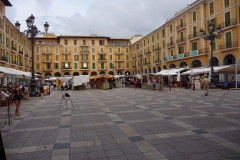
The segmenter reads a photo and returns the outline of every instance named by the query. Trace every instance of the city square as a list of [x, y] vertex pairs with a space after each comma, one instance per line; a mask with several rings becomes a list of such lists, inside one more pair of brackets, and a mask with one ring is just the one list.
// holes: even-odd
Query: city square
[[[14, 112], [15, 106], [11, 105], [13, 125], [10, 130], [8, 123], [2, 130], [2, 134], [5, 150], [8, 160], [23, 159], [60, 160], [75, 159], [128, 160], [138, 160], [142, 159], [159, 160], [206, 159], [218, 159], [235, 160], [240, 159], [240, 105], [239, 100], [240, 92], [233, 90], [210, 90], [209, 96], [204, 96], [203, 91], [193, 91], [186, 89], [174, 88], [170, 92], [166, 87], [165, 92], [154, 91], [146, 89], [132, 88], [123, 87], [110, 90], [89, 89], [82, 91], [51, 91], [51, 95], [46, 96], [42, 99], [27, 101], [22, 100], [21, 109], [20, 107], [21, 115], [19, 118]], [[59, 111], [60, 101], [63, 93], [70, 93], [74, 108], [68, 103], [68, 109], [63, 102]], [[4, 125], [7, 107], [0, 107], [0, 126]]]

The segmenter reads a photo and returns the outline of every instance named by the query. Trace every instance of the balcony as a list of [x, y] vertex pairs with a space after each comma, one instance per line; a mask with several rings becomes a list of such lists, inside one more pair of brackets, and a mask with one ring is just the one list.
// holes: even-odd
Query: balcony
[[183, 37], [181, 38], [177, 40], [176, 39], [176, 44], [178, 44], [178, 45], [186, 42], [187, 38], [186, 40], [186, 37]]
[[52, 60], [50, 59], [43, 59], [42, 62], [52, 62]]
[[44, 70], [43, 68], [43, 72], [50, 72], [54, 69], [49, 68], [45, 68]]
[[133, 66], [133, 68], [136, 68], [136, 66]]
[[155, 52], [160, 52], [161, 48], [159, 47], [157, 48], [155, 48]]
[[118, 66], [119, 67], [115, 68], [117, 71], [122, 70], [124, 70], [124, 67]]
[[188, 35], [188, 40], [196, 40], [194, 39], [200, 38], [200, 36], [199, 32], [195, 32], [195, 33]]
[[160, 64], [161, 62], [161, 60], [160, 59], [156, 59], [155, 62], [155, 64]]
[[80, 62], [88, 62], [90, 60], [88, 59], [81, 59]]
[[150, 66], [150, 62], [146, 62], [145, 65], [146, 66]]
[[118, 58], [120, 59], [116, 59], [114, 60], [119, 62], [124, 61], [124, 58]]
[[89, 54], [89, 51], [87, 50], [84, 50], [80, 51], [80, 54]]
[[231, 42], [230, 42], [219, 45], [219, 50], [230, 50], [235, 49], [239, 46], [238, 45], [237, 41], [233, 41]]
[[184, 53], [179, 53], [181, 54], [177, 54], [176, 59], [179, 59], [184, 58]]
[[52, 52], [48, 52], [44, 51], [41, 53], [47, 55], [52, 54]]
[[136, 56], [135, 57], [134, 55], [133, 60], [136, 60]]
[[107, 61], [107, 59], [103, 58], [99, 58], [98, 61]]
[[12, 47], [12, 50], [16, 52], [16, 47]]
[[19, 66], [22, 67], [23, 67], [23, 63], [19, 63]]
[[101, 68], [101, 67], [97, 69], [103, 71], [108, 69], [106, 68], [108, 67]]
[[162, 58], [165, 60], [163, 61], [168, 61], [167, 57]]
[[186, 28], [186, 23], [182, 23], [180, 24], [176, 27], [176, 30], [179, 31]]
[[63, 70], [71, 70], [73, 68], [69, 67], [63, 66], [60, 68]]
[[25, 57], [28, 58], [28, 54], [25, 54]]
[[175, 43], [173, 42], [171, 42], [167, 44], [168, 49], [169, 48], [174, 47]]
[[143, 56], [141, 53], [138, 57], [138, 58], [142, 58]]
[[62, 54], [67, 55], [71, 54], [71, 51], [67, 51], [65, 52], [61, 52]]
[[6, 57], [2, 56], [0, 60], [2, 62], [8, 63], [8, 59]]
[[220, 24], [219, 24], [222, 30], [224, 30], [232, 27], [236, 25], [237, 23], [237, 21], [235, 17], [234, 19], [230, 19]]
[[124, 52], [114, 52], [114, 54], [120, 55], [124, 54]]
[[90, 68], [88, 67], [84, 67], [80, 68], [80, 70], [90, 70]]
[[19, 51], [19, 54], [23, 55], [23, 51]]
[[62, 62], [71, 62], [73, 60], [69, 59], [62, 59]]
[[201, 48], [203, 49], [193, 50], [189, 52], [184, 53], [184, 56], [185, 58], [190, 57], [201, 55], [203, 55], [207, 53], [207, 49], [205, 48]]
[[168, 56], [167, 59], [167, 61], [172, 61], [173, 60], [173, 56]]
[[16, 65], [16, 61], [12, 61], [11, 65]]
[[151, 54], [151, 52], [147, 51], [149, 52], [145, 52], [145, 55], [150, 56]]
[[82, 43], [78, 45], [83, 47], [86, 46], [84, 47], [90, 46], [92, 46], [88, 43]]
[[105, 52], [96, 52], [101, 55], [105, 55], [107, 53]]

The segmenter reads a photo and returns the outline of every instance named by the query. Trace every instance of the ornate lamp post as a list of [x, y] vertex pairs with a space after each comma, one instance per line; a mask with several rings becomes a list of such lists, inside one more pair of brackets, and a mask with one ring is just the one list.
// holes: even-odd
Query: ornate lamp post
[[213, 67], [214, 63], [213, 52], [213, 40], [218, 39], [220, 39], [222, 35], [221, 27], [219, 25], [217, 28], [217, 33], [214, 33], [214, 25], [212, 20], [211, 23], [209, 25], [209, 32], [207, 35], [206, 33], [201, 27], [200, 31], [200, 35], [202, 39], [206, 40], [210, 40], [211, 52], [211, 73], [210, 88], [216, 88], [215, 81], [215, 76]]
[[[34, 24], [35, 17], [34, 17], [32, 13], [31, 15], [26, 21], [28, 29], [22, 32], [24, 34], [30, 38], [31, 38], [32, 50], [32, 76], [30, 81], [31, 81], [30, 85], [31, 89], [31, 91], [29, 95], [31, 97], [35, 97], [36, 95], [36, 82], [35, 78], [34, 63], [34, 38], [38, 35], [48, 34], [47, 33], [49, 26], [50, 25], [46, 22], [44, 25], [44, 28], [45, 32], [43, 32], [39, 31], [35, 25]], [[20, 29], [20, 26], [21, 24], [17, 21], [15, 24], [16, 28], [19, 32]]]

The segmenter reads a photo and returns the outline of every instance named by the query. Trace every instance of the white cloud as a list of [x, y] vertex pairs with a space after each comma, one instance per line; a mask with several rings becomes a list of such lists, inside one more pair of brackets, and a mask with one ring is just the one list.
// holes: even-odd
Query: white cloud
[[176, 4], [176, 0], [170, 0], [166, 1], [162, 0], [86, 0], [73, 0], [69, 1], [65, 0], [20, 0], [10, 0], [14, 7], [7, 7], [7, 16], [13, 24], [18, 20], [21, 24], [21, 30], [26, 28], [25, 20], [32, 14], [37, 18], [35, 22], [38, 28], [43, 31], [43, 25], [46, 21], [50, 24], [49, 31], [53, 32], [57, 35], [63, 34], [66, 35], [89, 35], [91, 29], [91, 32], [99, 35], [121, 38], [129, 38], [135, 34], [141, 34], [145, 35], [161, 26], [165, 21], [173, 16], [175, 12], [180, 10], [187, 6], [187, 4], [191, 4], [195, 0], [181, 0], [181, 3]]

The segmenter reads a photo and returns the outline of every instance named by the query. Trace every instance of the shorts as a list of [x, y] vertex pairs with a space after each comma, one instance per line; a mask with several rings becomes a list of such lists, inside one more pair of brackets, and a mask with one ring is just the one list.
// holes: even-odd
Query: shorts
[[14, 96], [14, 101], [21, 101], [21, 97], [19, 96]]
[[153, 84], [153, 87], [156, 87], [156, 84]]

